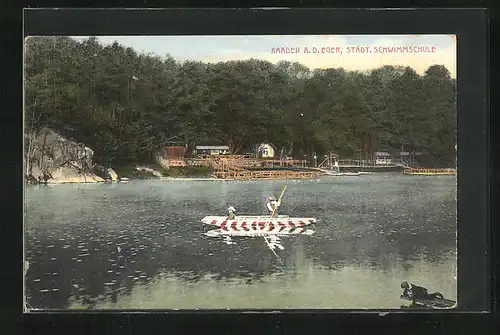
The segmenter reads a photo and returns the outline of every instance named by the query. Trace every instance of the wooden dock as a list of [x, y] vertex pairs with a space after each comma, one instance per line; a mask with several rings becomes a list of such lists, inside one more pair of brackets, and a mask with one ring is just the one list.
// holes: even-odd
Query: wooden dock
[[452, 168], [444, 169], [437, 169], [417, 168], [405, 168], [402, 172], [406, 175], [424, 175], [428, 176], [437, 175], [456, 175], [456, 169], [450, 169]]
[[227, 163], [233, 166], [243, 168], [262, 168], [285, 167], [307, 168], [309, 163], [305, 160], [279, 159], [262, 159], [240, 155], [222, 155], [216, 156], [205, 155], [195, 158], [185, 158], [187, 165], [194, 165], [211, 166], [216, 169], [222, 163]]
[[[249, 170], [248, 168], [244, 168], [240, 166], [241, 161], [223, 158], [219, 158], [213, 161], [213, 164], [216, 169], [215, 176], [220, 179], [233, 180], [254, 180], [271, 179], [275, 180], [286, 179], [311, 179], [319, 177], [322, 173], [318, 171], [301, 171], [281, 169], [271, 170]], [[255, 167], [253, 164], [251, 167]]]
[[242, 170], [226, 171], [219, 171], [215, 172], [217, 178], [225, 179], [240, 180], [252, 180], [271, 179], [275, 180], [280, 179], [313, 179], [319, 177], [320, 173], [316, 172], [308, 171], [300, 171], [278, 170], [253, 171], [240, 169]]

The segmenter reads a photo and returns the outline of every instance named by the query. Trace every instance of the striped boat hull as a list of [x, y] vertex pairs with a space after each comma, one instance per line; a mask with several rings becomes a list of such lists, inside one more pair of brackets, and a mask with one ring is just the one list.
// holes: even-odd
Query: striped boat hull
[[276, 218], [271, 219], [267, 216], [239, 216], [232, 220], [228, 220], [227, 217], [221, 216], [207, 216], [201, 220], [201, 222], [207, 224], [219, 227], [223, 230], [228, 231], [230, 230], [235, 231], [253, 231], [265, 229], [270, 231], [276, 229], [294, 228], [306, 226], [316, 222], [316, 218], [292, 218], [285, 216], [279, 216]]

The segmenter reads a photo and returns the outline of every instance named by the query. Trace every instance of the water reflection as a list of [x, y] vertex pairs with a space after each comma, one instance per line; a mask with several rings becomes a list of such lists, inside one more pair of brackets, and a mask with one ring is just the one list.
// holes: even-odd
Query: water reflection
[[211, 228], [198, 222], [203, 216], [222, 214], [229, 203], [235, 206], [239, 213], [258, 214], [266, 212], [262, 201], [266, 195], [279, 192], [284, 182], [239, 182], [235, 183], [140, 181], [123, 184], [35, 187], [27, 190], [25, 230], [26, 234], [26, 257], [30, 264], [26, 279], [26, 291], [30, 307], [48, 309], [87, 308], [338, 308], [399, 308], [400, 281], [406, 279], [441, 292], [448, 298], [456, 300], [455, 206], [455, 179], [450, 177], [426, 178], [379, 175], [372, 175], [365, 178], [327, 178], [316, 181], [290, 181], [283, 207], [284, 214], [319, 218], [312, 236], [288, 236], [281, 238], [285, 250], [279, 252], [283, 265], [278, 262], [261, 238], [244, 237], [235, 239], [235, 246], [202, 235]]

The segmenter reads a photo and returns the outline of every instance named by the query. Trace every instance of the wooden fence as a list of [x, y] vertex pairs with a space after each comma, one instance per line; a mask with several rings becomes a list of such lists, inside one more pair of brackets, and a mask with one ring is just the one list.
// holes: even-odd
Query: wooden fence
[[226, 171], [218, 171], [215, 173], [218, 178], [224, 179], [245, 180], [273, 179], [308, 179], [317, 178], [321, 173], [314, 171], [300, 171], [278, 170], [256, 171], [252, 171], [241, 169], [240, 170]]

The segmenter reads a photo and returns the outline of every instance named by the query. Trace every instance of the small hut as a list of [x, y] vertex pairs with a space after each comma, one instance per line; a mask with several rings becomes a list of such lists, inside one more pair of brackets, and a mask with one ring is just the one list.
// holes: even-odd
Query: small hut
[[261, 143], [258, 148], [258, 157], [265, 158], [275, 158], [277, 153], [277, 149], [273, 144], [269, 143]]
[[178, 137], [176, 136], [170, 138], [165, 141], [165, 145], [164, 156], [167, 160], [169, 166], [186, 166], [185, 157], [186, 150], [186, 146], [185, 141]]

